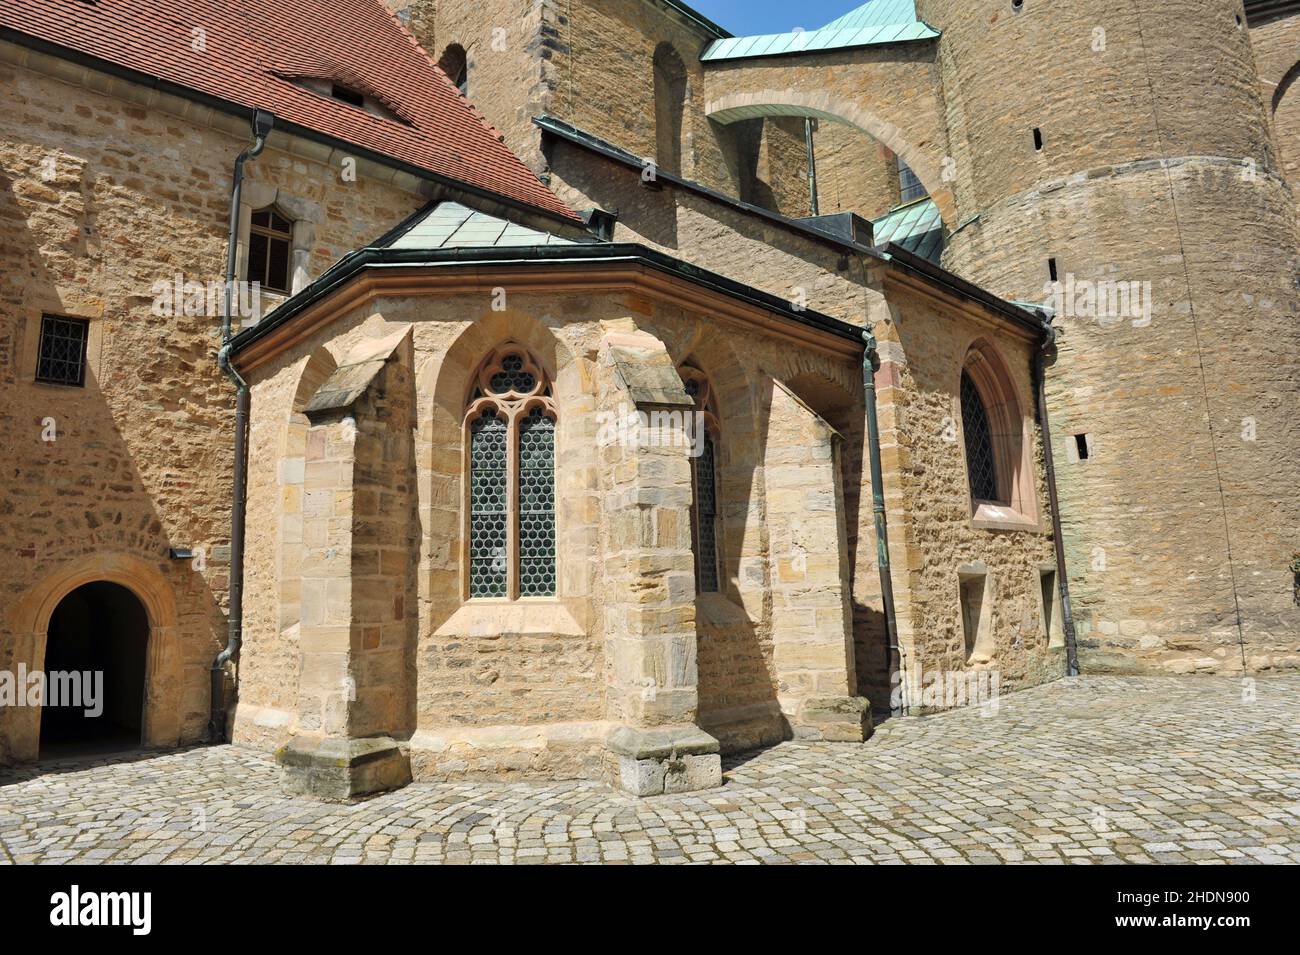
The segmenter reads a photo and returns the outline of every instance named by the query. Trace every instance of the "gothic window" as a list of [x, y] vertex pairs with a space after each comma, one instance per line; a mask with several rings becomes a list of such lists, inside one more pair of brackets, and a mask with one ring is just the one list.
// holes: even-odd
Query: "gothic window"
[[994, 448], [988, 412], [978, 389], [968, 371], [963, 371], [961, 375], [961, 408], [969, 484], [972, 497], [977, 501], [997, 501], [998, 497]]
[[687, 394], [693, 399], [695, 415], [688, 432], [692, 440], [692, 496], [691, 523], [697, 593], [719, 592], [722, 576], [719, 570], [720, 515], [718, 505], [718, 482], [717, 478], [719, 425], [711, 387], [706, 376], [696, 368], [684, 366], [679, 369]]
[[471, 598], [492, 597], [509, 599], [556, 595], [555, 445], [556, 413], [550, 385], [539, 365], [520, 346], [508, 345], [498, 348], [477, 374], [465, 416], [468, 475], [468, 594]]
[[290, 289], [290, 267], [292, 244], [292, 222], [272, 205], [252, 212], [249, 243], [247, 279], [249, 283], [257, 282], [265, 290], [287, 294]]

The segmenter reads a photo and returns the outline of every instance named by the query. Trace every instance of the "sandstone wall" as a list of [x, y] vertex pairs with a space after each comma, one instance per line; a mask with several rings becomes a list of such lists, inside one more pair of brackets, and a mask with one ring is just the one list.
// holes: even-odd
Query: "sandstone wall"
[[[175, 713], [176, 741], [199, 740], [208, 721], [209, 663], [225, 641], [224, 601], [227, 590], [233, 389], [215, 367], [219, 322], [217, 313], [153, 315], [155, 281], [219, 281], [223, 276], [231, 165], [247, 139], [168, 112], [161, 107], [149, 108], [3, 62], [0, 77], [8, 105], [0, 122], [0, 212], [6, 228], [0, 277], [0, 374], [6, 399], [0, 427], [12, 470], [0, 494], [2, 667], [18, 664], [8, 613], [36, 590], [55, 585], [65, 569], [92, 555], [131, 557], [154, 569], [175, 606], [180, 677], [167, 685], [151, 687], [152, 699]], [[348, 250], [379, 235], [421, 202], [420, 197], [373, 181], [341, 182], [335, 169], [271, 148], [249, 167], [249, 178], [297, 201], [314, 217], [308, 271], [314, 276]], [[89, 365], [85, 389], [34, 383], [41, 313], [76, 316], [91, 321]], [[170, 561], [168, 547], [201, 549], [202, 562]], [[46, 418], [54, 419], [57, 439], [41, 440]]]
[[[1084, 670], [1241, 671], [1300, 664], [1294, 635], [1300, 627], [1288, 565], [1300, 530], [1300, 510], [1294, 490], [1300, 467], [1300, 434], [1294, 413], [1300, 379], [1300, 304], [1294, 282], [1295, 208], [1274, 153], [1248, 32], [1237, 22], [1240, 6], [1227, 0], [1170, 0], [1122, 8], [1099, 2], [1003, 9], [984, 19], [947, 0], [921, 0], [917, 12], [943, 31], [940, 60], [960, 222], [945, 255], [945, 265], [1005, 297], [1043, 302], [1053, 267], [1062, 282], [1135, 282], [1146, 308], [1121, 315], [1074, 295], [1058, 320], [1064, 336], [1048, 380], [1062, 507]], [[1007, 99], [1008, 76], [1038, 77]], [[1084, 461], [1072, 450], [1076, 437], [1090, 452]], [[1062, 34], [1081, 39], [1063, 47]]]
[[1300, 76], [1300, 16], [1293, 14], [1250, 26], [1249, 32], [1263, 99], [1270, 116], [1279, 165], [1295, 194], [1300, 189], [1300, 84], [1296, 84]]

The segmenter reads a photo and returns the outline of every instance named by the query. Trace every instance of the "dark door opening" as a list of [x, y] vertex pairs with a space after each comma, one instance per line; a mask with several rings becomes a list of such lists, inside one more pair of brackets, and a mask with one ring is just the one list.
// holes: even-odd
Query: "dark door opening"
[[49, 622], [44, 667], [46, 694], [42, 707], [40, 730], [40, 755], [41, 759], [136, 748], [141, 744], [149, 625], [147, 613], [138, 598], [128, 588], [108, 582], [93, 582], [73, 590], [56, 607]]

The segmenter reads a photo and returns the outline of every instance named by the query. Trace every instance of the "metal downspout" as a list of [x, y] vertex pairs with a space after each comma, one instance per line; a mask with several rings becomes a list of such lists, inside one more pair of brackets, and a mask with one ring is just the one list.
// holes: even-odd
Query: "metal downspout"
[[906, 679], [901, 670], [901, 656], [898, 644], [895, 608], [889, 553], [887, 519], [884, 496], [874, 375], [880, 364], [875, 336], [870, 328], [864, 328], [862, 335], [865, 347], [863, 363], [863, 381], [873, 506], [874, 525], [883, 609], [885, 618], [889, 683], [892, 692], [893, 679], [898, 679], [901, 693], [900, 705], [893, 715], [908, 715]]
[[1046, 352], [1055, 346], [1056, 331], [1048, 319], [1044, 324], [1044, 337], [1034, 362], [1038, 408], [1044, 451], [1045, 466], [1051, 511], [1057, 582], [1061, 601], [1062, 619], [1067, 655], [1067, 675], [1075, 676], [1080, 673], [1077, 654], [1076, 635], [1069, 592], [1050, 429], [1046, 397], [1044, 360]]
[[811, 118], [805, 117], [805, 133], [808, 176], [808, 183], [810, 194], [810, 216], [819, 216], [817, 176], [814, 141], [815, 121]]
[[250, 405], [249, 387], [230, 363], [230, 342], [233, 335], [233, 310], [239, 216], [245, 162], [259, 155], [274, 124], [274, 114], [256, 109], [252, 123], [253, 143], [239, 154], [234, 165], [225, 278], [221, 320], [221, 347], [218, 354], [218, 366], [236, 385], [233, 487], [231, 521], [228, 624], [226, 647], [214, 658], [211, 669], [211, 704], [208, 739], [215, 743], [223, 742], [226, 734], [226, 709], [224, 695], [225, 666], [228, 662], [237, 659], [242, 641], [242, 600], [246, 489], [248, 416]]

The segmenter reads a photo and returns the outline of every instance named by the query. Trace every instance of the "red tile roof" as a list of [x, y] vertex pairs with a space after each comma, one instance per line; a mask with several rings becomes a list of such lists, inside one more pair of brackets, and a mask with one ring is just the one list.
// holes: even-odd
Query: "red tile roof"
[[[568, 219], [579, 219], [500, 141], [498, 133], [474, 109], [398, 20], [377, 0], [5, 0], [0, 6], [1, 27], [245, 107], [267, 109], [283, 120]], [[343, 102], [302, 88], [292, 78], [331, 78], [374, 97], [407, 122], [382, 118]]]

